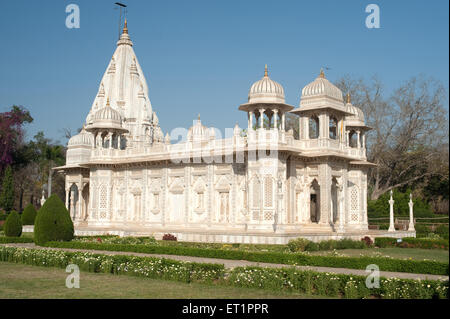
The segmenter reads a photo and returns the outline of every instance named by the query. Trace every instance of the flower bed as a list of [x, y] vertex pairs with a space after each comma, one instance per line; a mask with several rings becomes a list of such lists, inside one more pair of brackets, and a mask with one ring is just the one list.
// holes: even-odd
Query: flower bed
[[144, 277], [185, 282], [205, 282], [217, 280], [223, 278], [224, 270], [224, 266], [217, 264], [206, 264], [190, 262], [184, 262], [160, 258], [96, 254], [85, 252], [67, 252], [60, 250], [33, 249], [12, 247], [0, 247], [0, 261], [20, 263], [39, 266], [56, 267], [64, 268], [70, 264], [75, 264], [79, 266], [81, 270], [92, 272], [98, 272], [118, 274], [125, 274]]
[[216, 249], [208, 249], [171, 246], [141, 245], [108, 244], [94, 243], [66, 242], [48, 242], [44, 246], [53, 247], [96, 250], [119, 251], [155, 254], [164, 254], [228, 259], [294, 265], [320, 266], [327, 267], [358, 269], [366, 269], [367, 265], [374, 264], [378, 265], [381, 271], [405, 272], [412, 273], [444, 275], [448, 275], [449, 271], [449, 264], [441, 262], [425, 260], [421, 261], [411, 260], [396, 259], [385, 257], [371, 257], [363, 256], [359, 257], [315, 256], [302, 253], [253, 252]]
[[201, 282], [209, 284], [219, 284], [231, 286], [306, 293], [312, 295], [329, 296], [351, 298], [387, 298], [391, 299], [404, 298], [422, 298], [426, 299], [435, 298], [448, 298], [448, 281], [422, 281], [399, 279], [390, 279], [380, 278], [380, 288], [368, 289], [365, 284], [366, 277], [304, 271], [291, 268], [238, 267], [226, 272], [223, 265], [182, 262], [161, 258], [139, 257], [120, 255], [115, 256], [82, 252], [68, 252], [60, 250], [50, 250], [9, 247], [0, 247], [0, 261], [19, 263], [40, 266], [65, 268], [69, 264], [77, 264], [82, 271], [110, 273], [120, 275], [128, 275], [185, 282]]
[[449, 250], [449, 240], [439, 239], [413, 238], [413, 237], [402, 238], [401, 242], [398, 242], [396, 238], [384, 237], [375, 238], [375, 245], [381, 248], [391, 247], [410, 248], [435, 249], [442, 249]]
[[421, 299], [440, 298], [444, 299], [448, 297], [448, 281], [444, 282], [436, 281], [422, 281], [402, 279], [392, 279], [380, 278], [380, 283], [379, 288], [368, 289], [366, 285], [366, 277], [362, 276], [344, 275], [338, 274], [322, 273], [311, 271], [301, 271], [294, 268], [283, 268], [275, 269], [271, 268], [249, 267], [240, 267], [232, 270], [228, 279], [229, 285], [252, 288], [259, 288], [272, 290], [283, 290], [294, 291], [314, 295], [350, 298], [367, 298], [408, 299]]

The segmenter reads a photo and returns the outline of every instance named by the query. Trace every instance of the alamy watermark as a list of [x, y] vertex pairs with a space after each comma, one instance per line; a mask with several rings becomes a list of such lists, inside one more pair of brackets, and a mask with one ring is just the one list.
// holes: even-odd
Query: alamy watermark
[[370, 289], [375, 288], [380, 288], [380, 273], [379, 268], [378, 266], [374, 264], [371, 264], [367, 266], [365, 271], [369, 274], [366, 279], [366, 287]]
[[366, 18], [365, 23], [366, 27], [370, 29], [375, 28], [377, 29], [380, 28], [380, 9], [378, 5], [376, 4], [370, 4], [366, 6], [365, 11], [366, 13], [370, 13]]
[[66, 6], [65, 12], [68, 13], [67, 18], [66, 16], [65, 24], [68, 29], [76, 29], [80, 28], [80, 9], [78, 5], [76, 4], [70, 4]]
[[66, 278], [66, 287], [69, 288], [80, 288], [80, 271], [79, 267], [75, 264], [69, 264], [66, 268], [66, 272], [69, 273], [70, 273]]

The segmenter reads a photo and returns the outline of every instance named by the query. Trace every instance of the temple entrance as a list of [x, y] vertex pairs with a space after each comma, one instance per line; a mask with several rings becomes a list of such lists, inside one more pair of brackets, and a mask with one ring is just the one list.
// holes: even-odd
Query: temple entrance
[[311, 221], [315, 223], [318, 223], [318, 219], [317, 202], [317, 195], [315, 194], [311, 194], [310, 197], [310, 209]]
[[80, 217], [83, 219], [81, 220], [86, 220], [88, 216], [89, 202], [89, 183], [84, 186], [82, 193], [83, 204], [82, 209], [82, 213]]
[[339, 217], [338, 212], [339, 209], [338, 204], [338, 189], [337, 182], [335, 178], [333, 178], [331, 188], [331, 203], [332, 219], [333, 223], [336, 223], [337, 222]]
[[319, 197], [320, 192], [320, 188], [316, 180], [315, 179], [311, 185], [310, 194], [310, 216], [311, 222], [316, 223], [318, 223], [320, 219], [320, 206], [319, 202], [320, 196]]

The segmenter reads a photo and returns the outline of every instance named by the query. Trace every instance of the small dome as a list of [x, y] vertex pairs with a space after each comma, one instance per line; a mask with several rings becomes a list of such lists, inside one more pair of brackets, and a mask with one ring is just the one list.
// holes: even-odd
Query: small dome
[[93, 139], [92, 134], [86, 131], [84, 127], [83, 127], [79, 134], [73, 136], [69, 139], [68, 143], [68, 147], [79, 146], [92, 146], [93, 144]]
[[188, 131], [187, 137], [189, 141], [196, 140], [194, 141], [210, 139], [209, 138], [210, 134], [209, 135], [209, 130], [206, 126], [202, 125], [200, 118], [200, 114], [196, 122]]
[[282, 86], [278, 83], [272, 80], [268, 77], [267, 64], [265, 68], [265, 73], [264, 77], [260, 80], [256, 82], [251, 86], [248, 97], [248, 103], [285, 103], [285, 99], [284, 90]]
[[351, 115], [346, 116], [346, 120], [350, 123], [356, 123], [364, 125], [365, 119], [363, 111], [358, 107], [351, 104], [350, 98], [350, 94], [347, 94], [346, 109], [347, 113], [348, 112], [353, 114]]
[[332, 98], [343, 102], [343, 98], [341, 90], [326, 79], [323, 70], [321, 70], [320, 74], [315, 80], [304, 87], [302, 91], [302, 99], [307, 98], [319, 96], [327, 96]]
[[94, 119], [93, 117], [94, 122], [103, 121], [114, 122], [120, 124], [121, 122], [121, 116], [119, 112], [110, 107], [109, 102], [106, 106], [99, 110], [94, 114]]

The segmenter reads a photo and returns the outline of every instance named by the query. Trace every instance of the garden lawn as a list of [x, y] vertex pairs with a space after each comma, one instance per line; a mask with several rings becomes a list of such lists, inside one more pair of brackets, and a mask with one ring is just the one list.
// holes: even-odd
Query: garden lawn
[[431, 249], [405, 248], [391, 247], [393, 248], [380, 248], [358, 249], [348, 249], [332, 251], [326, 251], [310, 252], [311, 255], [317, 255], [328, 256], [333, 255], [336, 253], [340, 255], [351, 257], [358, 257], [361, 255], [375, 257], [377, 256], [390, 257], [397, 259], [401, 259], [410, 258], [413, 260], [425, 260], [423, 259], [431, 260], [449, 263], [449, 250]]
[[4, 262], [0, 262], [0, 299], [9, 298], [107, 298], [151, 298], [164, 299], [173, 298], [177, 299], [215, 298], [225, 299], [234, 298], [327, 298], [296, 293], [280, 292], [275, 292], [259, 289], [240, 288], [225, 286], [206, 285], [194, 283], [191, 284], [138, 277], [96, 273], [81, 272], [79, 289], [74, 288], [70, 289], [65, 287], [65, 280], [69, 274], [63, 269], [32, 266]]

